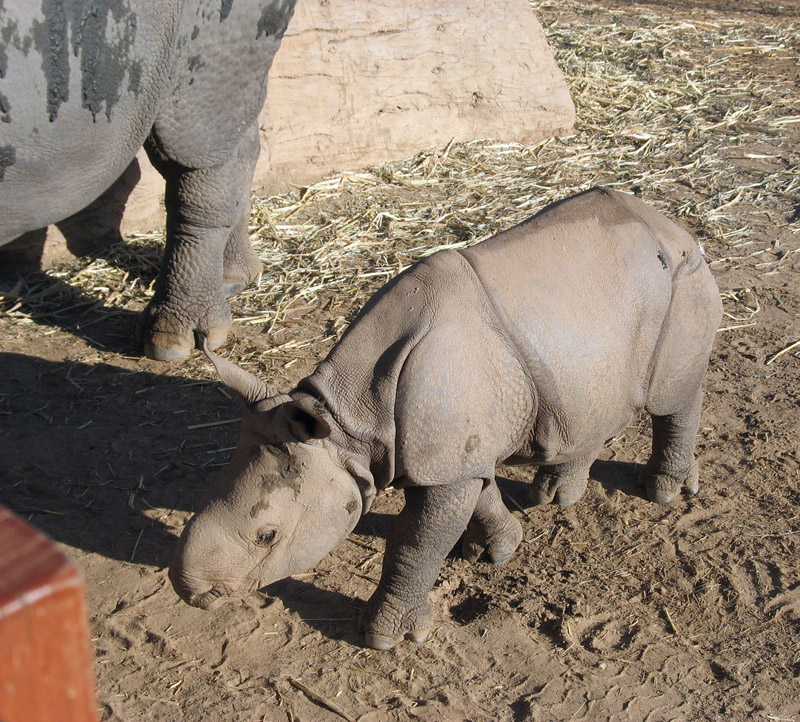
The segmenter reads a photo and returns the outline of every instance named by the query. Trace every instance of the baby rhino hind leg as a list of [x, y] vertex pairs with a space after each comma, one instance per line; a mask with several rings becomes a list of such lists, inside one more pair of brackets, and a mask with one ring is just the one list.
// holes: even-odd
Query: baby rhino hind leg
[[702, 385], [711, 349], [722, 313], [719, 291], [707, 267], [699, 260], [694, 270], [676, 276], [669, 312], [664, 324], [658, 356], [650, 382], [646, 410], [651, 414], [653, 425], [652, 454], [640, 476], [649, 499], [659, 503], [668, 503], [683, 489], [692, 495], [698, 492], [698, 468], [694, 456], [694, 451], [702, 404]]
[[470, 562], [476, 562], [485, 549], [492, 564], [500, 564], [508, 560], [515, 552], [522, 540], [523, 534], [521, 524], [506, 508], [494, 479], [482, 490], [462, 541], [462, 556]]
[[583, 494], [588, 484], [590, 467], [596, 458], [596, 454], [592, 454], [557, 465], [544, 465], [539, 467], [530, 490], [529, 497], [532, 502], [537, 505], [548, 504], [554, 501], [561, 506], [568, 506], [578, 501]]
[[695, 439], [699, 424], [702, 393], [698, 391], [694, 402], [686, 413], [659, 416], [652, 414], [653, 432], [652, 453], [640, 476], [640, 480], [645, 488], [649, 500], [659, 503], [670, 503], [683, 489], [693, 496], [699, 490], [699, 476], [698, 467], [694, 457]]

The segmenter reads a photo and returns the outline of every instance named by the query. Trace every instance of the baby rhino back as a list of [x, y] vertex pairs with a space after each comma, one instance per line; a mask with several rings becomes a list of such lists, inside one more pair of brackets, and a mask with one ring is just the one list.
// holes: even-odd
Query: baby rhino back
[[700, 260], [698, 249], [690, 236], [633, 196], [597, 189], [554, 204], [525, 223], [463, 252], [484, 288], [498, 318], [522, 358], [537, 390], [539, 410], [530, 436], [536, 445], [523, 453], [539, 461], [553, 463], [588, 452], [623, 428], [634, 413], [645, 405], [654, 355], [670, 302], [673, 277], [677, 268], [689, 258]]

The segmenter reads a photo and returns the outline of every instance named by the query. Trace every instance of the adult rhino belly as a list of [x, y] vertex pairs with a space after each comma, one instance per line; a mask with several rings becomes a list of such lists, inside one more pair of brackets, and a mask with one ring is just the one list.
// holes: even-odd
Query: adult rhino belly
[[168, 72], [169, 48], [175, 37], [175, 10], [171, 3], [124, 0], [43, 0], [40, 4], [22, 0], [11, 0], [0, 15], [0, 36], [5, 41], [0, 51], [0, 218], [0, 242], [7, 242], [23, 232], [60, 220], [86, 206], [121, 174], [149, 133]]

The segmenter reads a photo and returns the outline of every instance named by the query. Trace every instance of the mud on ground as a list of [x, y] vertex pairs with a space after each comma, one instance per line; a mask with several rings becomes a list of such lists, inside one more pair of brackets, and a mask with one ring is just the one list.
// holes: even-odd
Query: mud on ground
[[[336, 218], [361, 219], [363, 237], [397, 235], [396, 252], [383, 265], [402, 267], [420, 239], [403, 239], [404, 221], [428, 202], [432, 219], [422, 240], [428, 248], [507, 226], [535, 210], [538, 201], [519, 201], [511, 187], [470, 203], [491, 213], [459, 206], [457, 164], [476, 152], [524, 156], [530, 186], [571, 190], [600, 181], [630, 186], [696, 231], [723, 293], [726, 315], [711, 359], [698, 450], [702, 486], [699, 494], [662, 507], [646, 501], [634, 480], [650, 444], [647, 419], [638, 419], [605, 449], [584, 499], [569, 509], [528, 506], [529, 469], [502, 469], [501, 491], [526, 530], [522, 547], [506, 565], [470, 564], [452, 554], [431, 594], [438, 624], [429, 642], [379, 653], [361, 648], [352, 620], [378, 580], [386, 530], [402, 501], [398, 491], [381, 497], [353, 534], [316, 568], [209, 614], [179, 602], [165, 575], [176, 536], [235, 442], [239, 409], [200, 358], [169, 366], [139, 358], [131, 336], [150, 281], [158, 247], [137, 241], [109, 256], [121, 279], [81, 285], [96, 267], [86, 262], [4, 283], [0, 393], [0, 500], [52, 536], [85, 569], [100, 701], [104, 720], [378, 721], [667, 720], [800, 720], [800, 346], [800, 184], [797, 180], [798, 138], [797, 89], [797, 6], [789, 3], [674, 0], [669, 3], [537, 3], [535, 7], [573, 88], [581, 117], [577, 135], [536, 150], [495, 145], [449, 148], [379, 170], [335, 195], [311, 190], [267, 202], [256, 227], [274, 226], [274, 245], [287, 238], [337, 243]], [[304, 300], [278, 299], [282, 314], [260, 310], [251, 296], [237, 302], [238, 321], [225, 352], [284, 389], [314, 368], [356, 309], [359, 294], [333, 289]], [[636, 120], [646, 97], [663, 98], [667, 87], [690, 88], [665, 71], [685, 66], [688, 79], [721, 63], [731, 82], [686, 100], [697, 116], [668, 102], [659, 113], [675, 115], [677, 151], [667, 131]], [[344, 258], [340, 270], [373, 289], [389, 275]], [[626, 151], [597, 162], [587, 139], [603, 136]], [[604, 106], [612, 108], [606, 126], [597, 120]], [[603, 89], [608, 78], [619, 80], [614, 93]], [[618, 117], [623, 131], [608, 130]]]

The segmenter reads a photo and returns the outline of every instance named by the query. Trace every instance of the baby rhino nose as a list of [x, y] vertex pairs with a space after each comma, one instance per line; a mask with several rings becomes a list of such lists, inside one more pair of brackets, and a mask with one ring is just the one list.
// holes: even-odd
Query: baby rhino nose
[[[227, 592], [218, 586], [209, 586], [207, 581], [194, 580], [188, 577], [179, 566], [173, 564], [169, 571], [169, 577], [175, 590], [182, 599], [189, 604], [203, 609], [210, 610], [220, 606], [225, 600]], [[207, 588], [200, 593], [200, 588]]]

